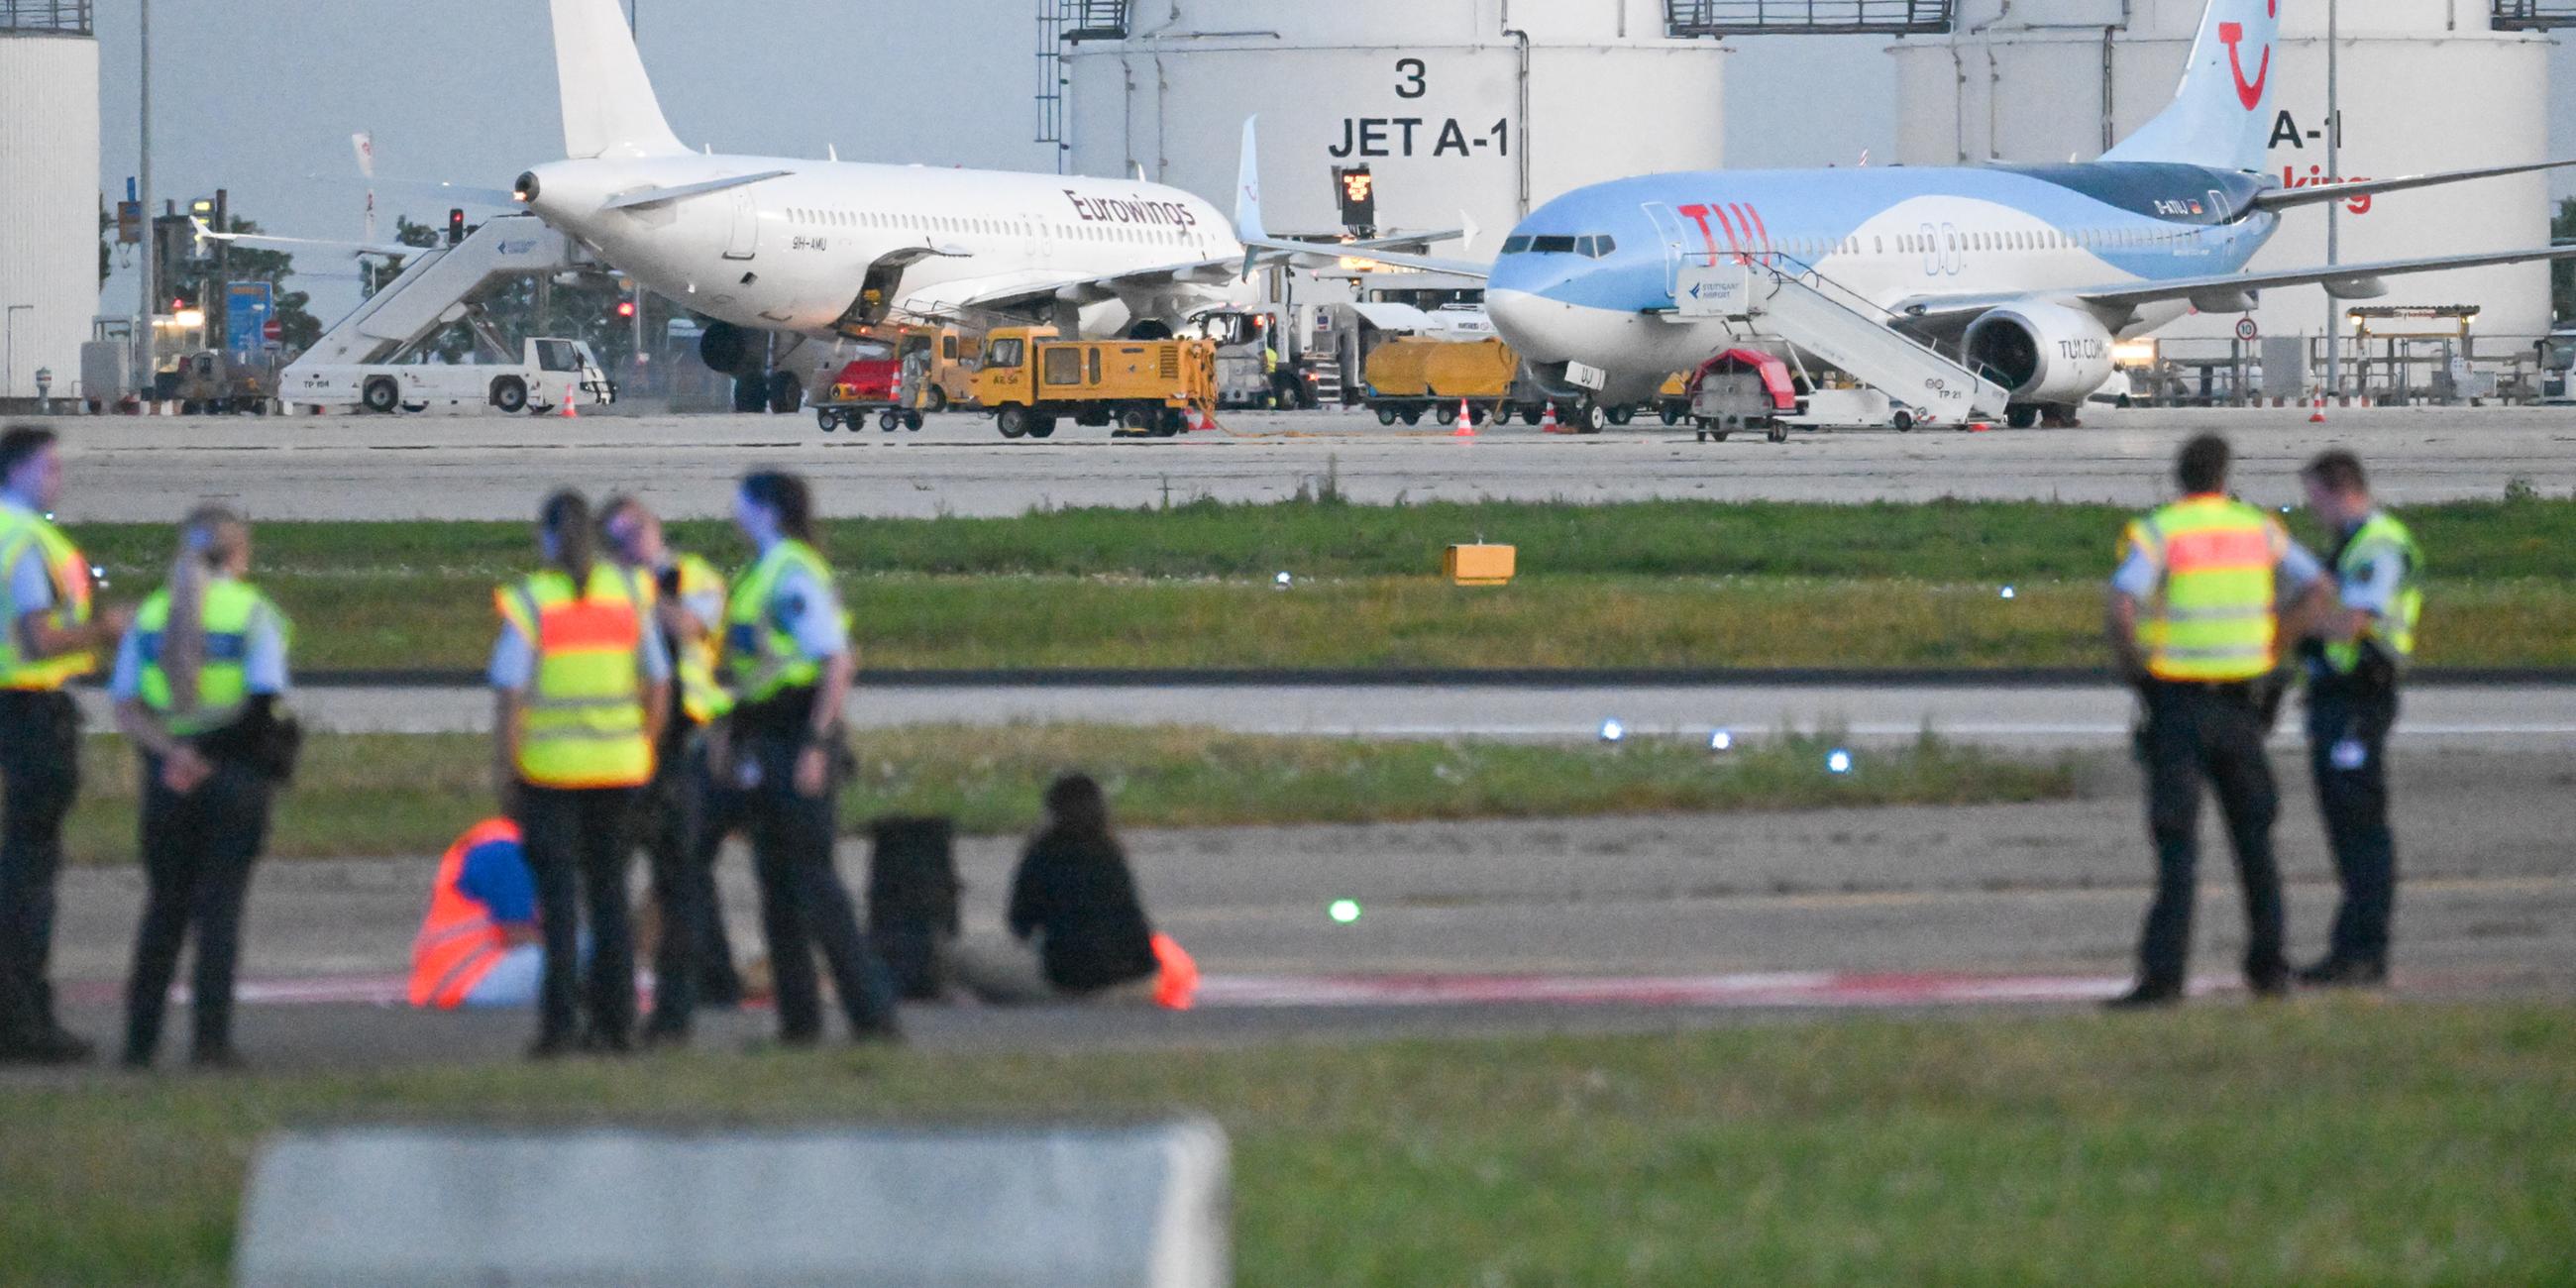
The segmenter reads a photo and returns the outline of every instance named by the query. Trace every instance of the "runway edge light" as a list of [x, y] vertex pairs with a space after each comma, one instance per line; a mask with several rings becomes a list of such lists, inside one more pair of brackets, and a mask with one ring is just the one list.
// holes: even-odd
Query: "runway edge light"
[[1362, 917], [1363, 910], [1359, 902], [1352, 899], [1345, 898], [1333, 901], [1328, 908], [1328, 914], [1335, 923], [1346, 925], [1353, 924]]
[[1848, 774], [1854, 766], [1853, 756], [1846, 748], [1835, 748], [1826, 757], [1826, 767], [1830, 773], [1837, 775]]
[[1709, 739], [1709, 750], [1714, 753], [1724, 753], [1732, 750], [1734, 738], [1730, 730], [1721, 728], [1714, 731]]
[[1620, 720], [1614, 718], [1605, 721], [1599, 729], [1599, 738], [1603, 743], [1618, 743], [1624, 740], [1627, 730]]

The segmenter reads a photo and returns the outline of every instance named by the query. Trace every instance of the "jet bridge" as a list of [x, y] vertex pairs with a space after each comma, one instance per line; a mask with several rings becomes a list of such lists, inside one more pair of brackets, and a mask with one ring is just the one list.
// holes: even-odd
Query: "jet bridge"
[[424, 248], [391, 283], [385, 285], [334, 326], [298, 359], [297, 366], [374, 365], [395, 362], [454, 323], [465, 322], [496, 355], [515, 355], [518, 347], [496, 330], [474, 302], [492, 283], [514, 278], [560, 273], [594, 266], [563, 234], [546, 226], [531, 214], [495, 217], [454, 246]]
[[1743, 326], [1747, 335], [1786, 342], [1921, 413], [1923, 423], [1957, 425], [1981, 418], [2000, 420], [2006, 416], [2011, 392], [1961, 363], [1893, 327], [1893, 319], [1862, 298], [1785, 255], [1686, 261], [1675, 278], [1675, 316], [1682, 319], [1718, 319]]

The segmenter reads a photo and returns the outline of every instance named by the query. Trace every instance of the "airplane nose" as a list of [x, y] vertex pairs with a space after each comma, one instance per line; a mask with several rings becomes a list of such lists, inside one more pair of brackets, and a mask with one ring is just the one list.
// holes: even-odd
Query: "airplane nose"
[[1486, 303], [1488, 315], [1505, 341], [1523, 358], [1538, 363], [1565, 361], [1568, 357], [1562, 337], [1555, 334], [1562, 307], [1535, 292], [1507, 287], [1498, 282], [1489, 284]]

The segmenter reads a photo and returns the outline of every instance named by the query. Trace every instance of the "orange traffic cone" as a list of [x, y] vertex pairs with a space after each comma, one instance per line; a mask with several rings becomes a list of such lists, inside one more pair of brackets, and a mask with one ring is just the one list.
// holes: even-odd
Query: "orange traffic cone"
[[575, 406], [576, 396], [576, 387], [568, 384], [566, 393], [561, 403], [559, 413], [560, 417], [564, 419], [578, 419], [579, 415]]
[[1985, 433], [1990, 431], [1992, 427], [1990, 423], [1982, 420], [1976, 420], [1970, 422], [1966, 427], [1969, 433]]
[[1211, 412], [1202, 407], [1193, 409], [1194, 415], [1191, 432], [1204, 432], [1213, 431], [1218, 428]]
[[1473, 425], [1471, 413], [1467, 399], [1461, 398], [1456, 426], [1452, 436], [1458, 438], [1473, 438], [1477, 436]]
[[1544, 412], [1539, 426], [1544, 434], [1559, 434], [1563, 432], [1553, 401], [1544, 404]]
[[2319, 390], [2314, 399], [2313, 412], [2308, 422], [2312, 424], [2327, 424], [2327, 417], [2325, 413], [2326, 399], [2323, 391]]

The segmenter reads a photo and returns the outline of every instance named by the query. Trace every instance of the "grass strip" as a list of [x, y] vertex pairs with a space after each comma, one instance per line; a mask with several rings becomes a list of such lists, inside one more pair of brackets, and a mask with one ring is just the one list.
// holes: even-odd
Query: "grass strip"
[[1205, 1110], [1232, 1134], [1239, 1279], [1247, 1288], [1385, 1285], [2007, 1283], [2562, 1283], [2576, 1258], [2575, 1011], [2562, 1004], [2405, 1005], [2307, 1001], [2149, 1016], [1835, 1021], [1667, 1036], [1447, 1042], [1134, 1054], [697, 1056], [648, 1062], [253, 1080], [109, 1081], [0, 1096], [0, 1237], [15, 1277], [45, 1283], [223, 1283], [248, 1159], [265, 1132], [318, 1120], [541, 1124], [909, 1122]]
[[[1160, 511], [1048, 511], [1013, 519], [849, 520], [833, 525], [830, 540], [871, 666], [912, 669], [963, 667], [2079, 667], [2100, 665], [2100, 589], [2124, 515], [2107, 507], [1987, 503], [1846, 506], [1656, 502], [1606, 506], [1504, 504], [1368, 507], [1310, 502], [1235, 506], [1201, 503]], [[493, 628], [489, 591], [532, 561], [525, 529], [503, 523], [264, 524], [260, 580], [299, 622], [299, 663], [309, 669], [473, 669], [485, 658]], [[2433, 556], [2424, 660], [2427, 666], [2576, 667], [2576, 504], [2529, 500], [2410, 510]], [[121, 596], [158, 583], [168, 552], [166, 529], [119, 525], [80, 530]], [[1434, 577], [1442, 545], [1479, 536], [1520, 545], [1524, 577], [1506, 590], [1459, 590]], [[742, 553], [715, 525], [683, 525], [682, 538], [728, 560]]]
[[[1144, 578], [1267, 578], [1283, 568], [1310, 577], [1353, 578], [1432, 575], [1445, 545], [1479, 539], [1518, 545], [1525, 574], [1536, 576], [1743, 576], [1910, 580], [1947, 583], [2103, 579], [2129, 512], [2109, 506], [2021, 502], [1823, 504], [1660, 501], [1609, 504], [1493, 502], [1374, 506], [1312, 500], [1240, 504], [1201, 501], [1163, 509], [1046, 509], [1014, 518], [838, 519], [824, 523], [825, 543], [839, 569], [850, 574], [1125, 576]], [[260, 524], [262, 565], [340, 574], [463, 572], [484, 583], [522, 570], [534, 558], [529, 524], [384, 522]], [[2403, 512], [2444, 579], [2564, 578], [2576, 566], [2576, 502], [2530, 498], [2408, 508]], [[86, 551], [114, 571], [158, 577], [170, 558], [169, 529], [158, 525], [83, 525], [75, 530]], [[730, 563], [745, 553], [726, 524], [675, 523], [674, 538]], [[2321, 542], [2300, 514], [2293, 523], [2313, 545]]]
[[[1802, 736], [1751, 740], [1721, 758], [1684, 743], [1640, 739], [1607, 748], [1241, 735], [1186, 728], [1031, 725], [995, 728], [927, 727], [867, 733], [859, 741], [860, 773], [843, 806], [845, 828], [889, 814], [951, 816], [967, 834], [1012, 834], [1035, 826], [1042, 789], [1057, 773], [1078, 768], [1100, 777], [1127, 827], [1199, 827], [1720, 811], [1908, 804], [1997, 803], [2066, 798], [2077, 790], [2074, 762], [2000, 756], [1926, 737], [1910, 747], [1866, 754], [1850, 775], [1826, 773], [1827, 740]], [[489, 740], [473, 735], [329, 735], [310, 738], [298, 782], [278, 802], [270, 853], [281, 858], [398, 856], [434, 853], [491, 809]], [[135, 854], [136, 772], [120, 738], [98, 735], [85, 748], [86, 789], [68, 827], [67, 842], [75, 862], [130, 862]]]

